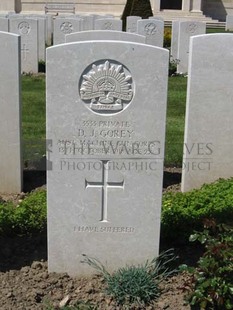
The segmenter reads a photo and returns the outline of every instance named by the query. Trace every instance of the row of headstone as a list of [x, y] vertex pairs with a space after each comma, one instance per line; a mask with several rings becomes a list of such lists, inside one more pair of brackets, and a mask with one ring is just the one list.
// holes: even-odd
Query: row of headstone
[[[121, 31], [122, 27], [122, 21], [115, 19], [110, 16], [102, 17], [98, 15], [83, 16], [79, 15], [60, 16], [51, 18], [51, 15], [39, 15], [23, 16], [20, 14], [9, 15], [9, 21], [5, 18], [0, 19], [0, 30], [7, 31], [7, 26], [9, 31], [18, 34], [22, 36], [22, 72], [32, 72], [36, 73], [38, 70], [38, 61], [45, 61], [45, 41], [48, 46], [53, 35], [53, 45], [65, 43], [67, 34], [95, 29], [96, 30]], [[188, 73], [188, 60], [189, 40], [191, 36], [205, 33], [205, 23], [192, 21], [181, 22], [179, 21], [174, 21], [172, 27], [172, 37], [171, 52], [172, 58], [178, 60], [177, 73]], [[126, 32], [135, 33], [145, 36], [147, 44], [163, 47], [164, 27], [164, 21], [160, 18], [154, 16], [148, 19], [143, 19], [137, 16], [127, 16]]]
[[[87, 38], [73, 44], [65, 43], [47, 49], [47, 138], [53, 147], [49, 159], [51, 164], [47, 172], [48, 196], [48, 241], [49, 271], [67, 272], [71, 275], [86, 275], [96, 271], [81, 262], [84, 254], [99, 259], [111, 271], [128, 264], [139, 264], [157, 256], [159, 251], [159, 241], [165, 135], [168, 70], [169, 54], [168, 50], [146, 44], [129, 41], [90, 40], [92, 36], [87, 33]], [[233, 145], [231, 140], [233, 133], [232, 119], [233, 115], [232, 103], [233, 91], [231, 83], [233, 75], [232, 58], [233, 34], [213, 34], [192, 37], [189, 53], [190, 65], [188, 84], [184, 152], [184, 162], [186, 170], [183, 170], [182, 183], [182, 191], [200, 187], [205, 182], [211, 182], [221, 177], [232, 177], [232, 167]], [[1, 129], [0, 150], [0, 191], [20, 191], [22, 183], [20, 137], [20, 36], [8, 33], [0, 32], [0, 55], [3, 78], [0, 88]], [[137, 38], [138, 34], [128, 33], [127, 35]]]

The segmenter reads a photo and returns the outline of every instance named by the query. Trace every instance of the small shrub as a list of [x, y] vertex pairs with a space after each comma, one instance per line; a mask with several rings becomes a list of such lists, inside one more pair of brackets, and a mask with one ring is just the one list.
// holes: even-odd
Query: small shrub
[[171, 57], [170, 55], [169, 66], [169, 76], [172, 76], [177, 75], [177, 66], [179, 62], [179, 60], [177, 59], [173, 59], [172, 55]]
[[0, 235], [21, 235], [37, 233], [41, 232], [46, 230], [46, 218], [47, 214], [46, 209], [46, 191], [40, 190], [36, 191], [25, 198], [19, 205], [15, 206], [11, 203], [5, 203], [0, 205]]
[[84, 263], [86, 263], [102, 274], [107, 285], [106, 293], [114, 298], [119, 305], [130, 305], [135, 303], [141, 305], [145, 305], [156, 299], [160, 294], [159, 285], [160, 281], [174, 273], [176, 270], [170, 268], [172, 263], [176, 258], [173, 254], [172, 250], [168, 250], [160, 255], [158, 258], [144, 264], [136, 266], [127, 266], [118, 270], [111, 275], [98, 260], [84, 255]]
[[161, 220], [161, 237], [167, 241], [179, 243], [187, 243], [190, 235], [194, 230], [202, 230], [202, 223], [205, 218], [212, 218], [216, 219], [217, 223], [226, 223], [230, 224], [233, 223], [233, 179], [225, 180], [222, 179], [212, 184], [205, 185], [200, 189], [191, 191], [186, 193], [177, 192], [177, 193], [168, 192], [163, 195], [163, 200]]
[[19, 234], [24, 234], [44, 231], [46, 228], [47, 217], [46, 198], [46, 193], [43, 189], [35, 192], [27, 197], [21, 202], [19, 206], [16, 207], [14, 214], [14, 231]]
[[193, 275], [193, 281], [192, 285], [193, 289], [188, 298], [190, 305], [199, 307], [197, 309], [222, 310], [233, 309], [233, 228], [227, 226], [222, 224], [217, 225], [215, 221], [209, 220], [205, 222], [205, 229], [201, 232], [197, 232], [190, 236], [190, 242], [198, 241], [205, 246], [205, 254], [199, 259], [197, 269], [191, 271]]

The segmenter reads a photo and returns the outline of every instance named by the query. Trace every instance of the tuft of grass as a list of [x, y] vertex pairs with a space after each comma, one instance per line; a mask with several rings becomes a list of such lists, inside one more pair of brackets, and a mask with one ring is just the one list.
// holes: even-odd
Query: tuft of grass
[[96, 259], [83, 254], [84, 258], [83, 263], [87, 264], [102, 274], [106, 283], [106, 293], [114, 298], [119, 305], [128, 305], [137, 304], [141, 306], [149, 304], [154, 300], [159, 297], [160, 293], [159, 283], [165, 278], [176, 272], [176, 270], [171, 268], [172, 263], [176, 258], [173, 254], [173, 248], [162, 253], [156, 258], [143, 264], [136, 266], [128, 266], [119, 269], [111, 275], [102, 264]]

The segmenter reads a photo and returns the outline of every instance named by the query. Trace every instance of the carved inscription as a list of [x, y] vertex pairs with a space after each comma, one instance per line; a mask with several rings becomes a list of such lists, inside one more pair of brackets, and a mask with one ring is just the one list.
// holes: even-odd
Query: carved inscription
[[65, 34], [69, 34], [73, 32], [73, 27], [72, 23], [68, 22], [63, 22], [60, 27], [61, 32], [63, 32]]
[[156, 24], [152, 23], [147, 24], [144, 28], [144, 31], [146, 35], [147, 36], [151, 36], [156, 34], [157, 32], [157, 28]]
[[19, 22], [18, 28], [19, 32], [21, 35], [25, 35], [29, 34], [29, 33], [31, 30], [31, 28], [28, 22], [24, 21], [20, 23]]
[[26, 44], [23, 44], [23, 47], [21, 48], [22, 58], [24, 61], [27, 59], [27, 53], [29, 53], [29, 50], [26, 46]]
[[108, 222], [107, 216], [108, 200], [108, 191], [110, 188], [115, 189], [124, 189], [124, 181], [120, 182], [109, 182], [108, 179], [108, 162], [107, 160], [105, 161], [106, 160], [102, 161], [102, 180], [99, 182], [90, 182], [86, 180], [85, 181], [85, 187], [88, 188], [92, 187], [93, 188], [100, 188], [102, 189], [101, 194], [102, 196], [101, 201], [102, 199], [101, 208], [101, 222]]
[[126, 159], [129, 156], [140, 158], [141, 156], [149, 158], [160, 158], [161, 150], [160, 142], [156, 140], [144, 140], [142, 136], [139, 141], [135, 136], [135, 132], [134, 123], [127, 121], [113, 121], [88, 119], [81, 122], [77, 121], [74, 127], [76, 129], [76, 133], [73, 137], [73, 139], [61, 139], [57, 141], [58, 150], [63, 160], [76, 158], [75, 159], [81, 158], [84, 156], [95, 157], [103, 156], [109, 160], [109, 156], [119, 155]]
[[112, 30], [113, 26], [114, 25], [110, 22], [105, 22], [103, 26], [103, 29], [106, 30]]
[[133, 227], [109, 227], [85, 226], [75, 226], [74, 229], [75, 232], [79, 232], [94, 233], [133, 233], [135, 232], [135, 228]]
[[197, 31], [198, 27], [196, 23], [190, 23], [187, 28], [187, 32], [190, 33], [195, 33]]
[[80, 84], [80, 96], [83, 101], [91, 110], [101, 114], [110, 114], [117, 113], [121, 111], [126, 108], [131, 101], [133, 97], [132, 78], [128, 71], [122, 64], [118, 63], [113, 63], [109, 60], [98, 63], [92, 64], [91, 69], [87, 68], [81, 77]]

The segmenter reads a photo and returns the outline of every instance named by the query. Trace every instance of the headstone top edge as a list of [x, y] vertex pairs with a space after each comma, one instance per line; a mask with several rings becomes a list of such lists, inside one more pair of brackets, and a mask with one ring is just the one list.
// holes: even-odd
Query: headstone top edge
[[20, 35], [13, 33], [2, 31], [0, 31], [0, 34], [3, 35], [10, 37], [13, 37], [20, 38]]
[[74, 45], [87, 45], [91, 43], [94, 44], [100, 43], [103, 44], [107, 44], [109, 45], [114, 43], [119, 45], [121, 44], [125, 44], [133, 46], [144, 46], [145, 48], [149, 48], [157, 50], [162, 50], [169, 54], [169, 50], [165, 48], [160, 47], [151, 45], [145, 43], [129, 41], [113, 40], [89, 40], [87, 41], [69, 42], [60, 44], [46, 48], [48, 49], [45, 50], [49, 51], [55, 49], [61, 48]]
[[208, 38], [212, 38], [213, 40], [213, 38], [222, 37], [232, 37], [233, 39], [233, 33], [214, 33], [210, 34], [204, 34], [192, 36], [190, 37], [190, 41], [194, 41], [203, 39], [203, 40]]

